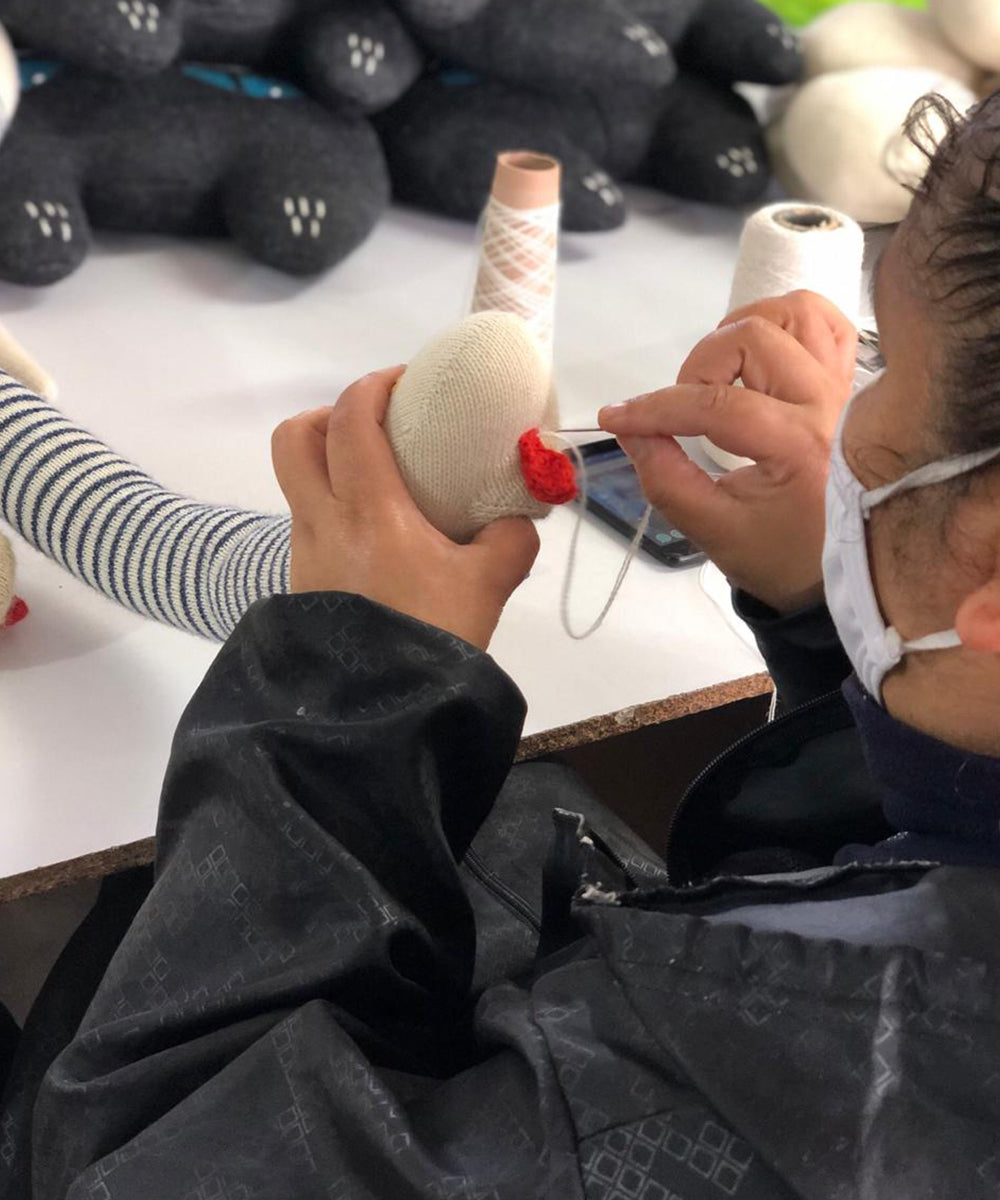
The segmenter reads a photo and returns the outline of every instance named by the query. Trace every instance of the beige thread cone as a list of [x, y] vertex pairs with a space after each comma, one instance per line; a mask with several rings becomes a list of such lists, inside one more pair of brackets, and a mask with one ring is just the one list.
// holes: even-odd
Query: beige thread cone
[[551, 354], [557, 260], [561, 175], [561, 165], [553, 158], [526, 151], [510, 151], [498, 156], [491, 197], [484, 214], [483, 241], [471, 312], [506, 311], [522, 317], [547, 355]]

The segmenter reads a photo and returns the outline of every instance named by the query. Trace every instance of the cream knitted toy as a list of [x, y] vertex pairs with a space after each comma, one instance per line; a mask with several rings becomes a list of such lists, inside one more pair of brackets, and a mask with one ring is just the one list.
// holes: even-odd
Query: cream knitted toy
[[[918, 183], [926, 167], [926, 158], [905, 134], [904, 126], [912, 105], [929, 92], [941, 93], [961, 112], [975, 103], [975, 95], [961, 83], [933, 70], [898, 67], [866, 67], [820, 75], [797, 92], [771, 142], [782, 183], [793, 196], [834, 207], [862, 223], [889, 224], [903, 220], [912, 199], [908, 186]], [[930, 117], [932, 140], [945, 132]]]
[[505, 515], [544, 516], [550, 503], [561, 503], [575, 495], [571, 463], [559, 452], [546, 450], [530, 432], [558, 427], [557, 407], [550, 369], [524, 320], [510, 313], [486, 312], [467, 317], [417, 353], [395, 388], [386, 422], [386, 431], [409, 490], [429, 521], [453, 540], [467, 541], [488, 522]]
[[928, 0], [928, 5], [942, 32], [955, 48], [973, 63], [986, 70], [994, 72], [1000, 71], [1000, 4], [995, 0]]
[[27, 605], [14, 593], [15, 577], [15, 562], [11, 542], [0, 532], [0, 628], [8, 628], [27, 615]]
[[931, 0], [929, 13], [874, 0], [855, 0], [824, 13], [801, 32], [806, 79], [768, 134], [778, 179], [793, 196], [834, 206], [862, 223], [894, 223], [906, 216], [912, 195], [904, 184], [917, 182], [927, 160], [909, 145], [902, 128], [911, 106], [928, 92], [940, 92], [960, 111], [968, 109], [988, 86], [983, 67], [1000, 64], [1000, 0]]

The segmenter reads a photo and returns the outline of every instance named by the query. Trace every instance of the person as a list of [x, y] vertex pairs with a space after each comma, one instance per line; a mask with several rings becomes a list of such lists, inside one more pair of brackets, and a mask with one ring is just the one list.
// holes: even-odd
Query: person
[[[377, 372], [349, 388], [335, 406], [286, 421], [273, 438], [274, 466], [292, 512], [293, 593], [257, 602], [240, 621], [180, 720], [162, 793], [155, 882], [113, 957], [75, 1034], [6, 1123], [0, 1160], [36, 1200], [486, 1198], [939, 1200], [995, 1197], [1000, 1186], [1000, 721], [1000, 402], [997, 391], [1000, 99], [989, 100], [949, 132], [878, 268], [875, 297], [886, 371], [848, 404], [856, 332], [819, 296], [797, 293], [734, 314], [692, 351], [676, 384], [601, 413], [634, 460], [648, 497], [725, 569], [776, 679], [780, 716], [706, 770], [683, 801], [661, 861], [553, 763], [512, 766], [525, 704], [485, 651], [506, 600], [530, 567], [538, 541], [530, 524], [504, 521], [457, 547], [427, 526], [403, 488], [380, 426], [396, 372]], [[757, 463], [712, 484], [672, 440], [699, 433]]]

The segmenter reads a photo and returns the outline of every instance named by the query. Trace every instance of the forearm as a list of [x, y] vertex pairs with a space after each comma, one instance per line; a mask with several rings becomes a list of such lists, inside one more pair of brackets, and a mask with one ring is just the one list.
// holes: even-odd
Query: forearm
[[[313, 593], [272, 598], [253, 606], [222, 650], [184, 714], [175, 738], [161, 802], [156, 883], [111, 966], [73, 1045], [58, 1059], [43, 1090], [51, 1124], [75, 1128], [84, 1118], [79, 1104], [104, 1113], [87, 1155], [132, 1136], [135, 1120], [147, 1125], [255, 1043], [290, 1011], [318, 998], [337, 1007], [338, 1022], [364, 1051], [409, 1071], [448, 1063], [461, 1047], [460, 1019], [471, 982], [475, 947], [472, 914], [455, 865], [493, 801], [514, 756], [524, 710], [520, 694], [490, 659], [458, 639], [352, 595]], [[121, 1099], [141, 1076], [148, 1110], [135, 1114]]]
[[852, 671], [825, 603], [795, 613], [781, 614], [745, 592], [734, 590], [733, 601], [736, 612], [750, 626], [776, 686], [779, 711], [791, 709], [837, 689]]
[[0, 513], [28, 542], [89, 585], [136, 612], [210, 638], [224, 640], [254, 600], [288, 589], [290, 520], [287, 516], [261, 514], [232, 507], [204, 504], [169, 491], [64, 416], [47, 402], [0, 372]]

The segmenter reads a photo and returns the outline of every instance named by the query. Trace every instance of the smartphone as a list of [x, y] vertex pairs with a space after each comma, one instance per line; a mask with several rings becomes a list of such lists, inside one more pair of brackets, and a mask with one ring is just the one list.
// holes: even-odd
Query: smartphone
[[[588, 443], [579, 448], [586, 472], [587, 490], [587, 510], [630, 540], [634, 536], [647, 505], [632, 463], [614, 438]], [[679, 531], [670, 527], [654, 509], [647, 531], [642, 540], [641, 548], [660, 562], [671, 568], [690, 566], [704, 561], [705, 555]]]

